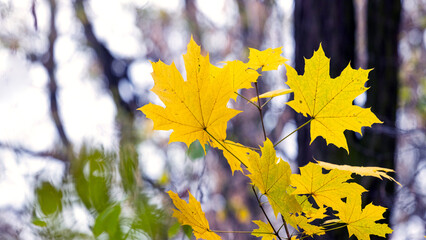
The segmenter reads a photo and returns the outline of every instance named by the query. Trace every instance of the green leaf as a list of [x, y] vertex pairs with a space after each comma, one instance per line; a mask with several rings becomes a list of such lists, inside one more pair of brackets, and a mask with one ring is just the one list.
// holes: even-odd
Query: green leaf
[[187, 225], [183, 225], [182, 228], [182, 229], [185, 235], [188, 239], [191, 239], [192, 238], [192, 234], [193, 230], [191, 226]]
[[113, 205], [107, 208], [101, 213], [99, 215], [96, 219], [95, 222], [93, 229], [93, 234], [97, 237], [104, 232], [108, 233], [110, 237], [115, 236], [116, 233], [119, 228], [119, 224], [121, 209], [121, 207], [118, 203], [117, 205]]
[[127, 193], [131, 194], [138, 190], [138, 182], [140, 177], [138, 173], [139, 169], [139, 161], [137, 153], [135, 150], [133, 145], [129, 144], [125, 144], [121, 146], [120, 152], [119, 167], [119, 171], [122, 181], [122, 185], [124, 189]]
[[39, 204], [41, 210], [45, 215], [49, 215], [61, 210], [62, 208], [62, 202], [61, 204], [62, 196], [62, 192], [54, 187], [51, 183], [47, 182], [43, 182], [40, 188], [37, 189], [38, 204]]
[[94, 209], [99, 213], [103, 211], [110, 204], [109, 191], [111, 187], [112, 169], [113, 156], [111, 154], [107, 154], [101, 150], [92, 150], [82, 149], [79, 158], [73, 167], [73, 175], [76, 186], [77, 193], [85, 205], [90, 210]]
[[137, 198], [137, 202], [135, 202], [136, 206], [135, 210], [136, 218], [133, 222], [132, 227], [135, 229], [139, 229], [149, 236], [151, 240], [152, 239], [166, 239], [168, 235], [168, 230], [169, 226], [165, 224], [165, 218], [169, 219], [164, 212], [155, 205], [150, 203], [150, 198], [141, 193]]
[[[198, 140], [190, 144], [187, 151], [187, 155], [190, 159], [194, 161], [195, 160], [201, 158], [205, 156], [205, 153], [203, 148]], [[206, 153], [208, 150], [208, 145], [206, 145]]]
[[33, 219], [32, 221], [32, 225], [33, 224], [40, 227], [46, 227], [47, 225], [48, 224], [44, 221], [39, 219]]
[[181, 226], [179, 222], [176, 221], [168, 230], [168, 238], [170, 238], [170, 239], [177, 235], [178, 231], [179, 233], [180, 226]]

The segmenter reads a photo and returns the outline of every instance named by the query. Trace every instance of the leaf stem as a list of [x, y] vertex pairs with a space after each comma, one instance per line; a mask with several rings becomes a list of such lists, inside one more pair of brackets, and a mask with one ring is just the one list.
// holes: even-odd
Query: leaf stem
[[262, 104], [261, 108], [262, 108], [274, 98], [275, 97], [273, 97], [269, 98], [264, 104]]
[[239, 145], [235, 143], [231, 142], [226, 142], [227, 144], [232, 145], [238, 147], [245, 148], [256, 151], [260, 151], [260, 148], [251, 147], [242, 145]]
[[311, 119], [300, 126], [289, 134], [280, 140], [276, 143], [274, 144], [274, 148], [275, 147], [283, 141], [294, 133], [296, 132], [311, 122], [314, 118], [311, 118]]
[[220, 142], [220, 141], [207, 131], [207, 129], [204, 129], [205, 132], [211, 137], [219, 144], [228, 152], [234, 157], [242, 164], [247, 168], [247, 165], [233, 153]]
[[321, 225], [321, 227], [328, 227], [339, 224], [342, 224], [342, 222], [331, 222], [333, 223], [329, 223]]
[[236, 94], [247, 101], [247, 102], [252, 104], [253, 105], [257, 108], [259, 108], [259, 106], [247, 98], [237, 92], [233, 92]]
[[290, 239], [290, 234], [288, 229], [287, 224], [282, 214], [281, 215], [281, 216], [285, 230], [286, 234], [287, 234], [287, 238]]
[[284, 224], [280, 224], [282, 225], [278, 228], [277, 232], [278, 232], [283, 228]]
[[274, 231], [274, 235], [280, 240], [282, 240], [278, 233], [278, 231], [276, 231], [273, 225], [265, 211], [261, 203], [254, 186], [252, 186], [252, 189], [254, 193], [259, 206], [261, 209], [267, 220], [269, 224], [273, 230]]
[[267, 138], [266, 133], [264, 125], [263, 117], [262, 108], [260, 101], [259, 94], [258, 85], [256, 81], [254, 84], [255, 86], [257, 98], [258, 104], [258, 108], [260, 116], [261, 123], [264, 136], [264, 139], [266, 142]]
[[[220, 233], [229, 233], [246, 234], [251, 234], [254, 232], [252, 231], [234, 231], [230, 230], [232, 231], [220, 230], [210, 230], [212, 229], [208, 230], [211, 232]], [[268, 232], [257, 232], [255, 233], [264, 234], [268, 234], [275, 235], [274, 233]]]
[[348, 224], [343, 224], [343, 225], [328, 229], [324, 230], [327, 231], [331, 231], [346, 227], [347, 225]]

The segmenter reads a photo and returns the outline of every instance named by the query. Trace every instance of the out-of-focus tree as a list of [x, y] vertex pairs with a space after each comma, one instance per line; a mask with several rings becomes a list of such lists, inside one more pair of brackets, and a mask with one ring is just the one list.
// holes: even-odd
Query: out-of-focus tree
[[[400, 26], [400, 18], [402, 9], [400, 0], [389, 1], [385, 4], [379, 1], [367, 1], [367, 67], [375, 69], [369, 74], [370, 80], [368, 84], [371, 90], [367, 92], [366, 106], [374, 106], [372, 109], [377, 111], [377, 116], [385, 123], [381, 126], [389, 131], [380, 131], [381, 127], [376, 128], [372, 131], [366, 129], [363, 136], [354, 152], [358, 159], [362, 159], [368, 164], [376, 165], [392, 169], [395, 169], [395, 160], [397, 138], [396, 119], [398, 103], [399, 71], [399, 61], [398, 46]], [[394, 184], [381, 183], [373, 180], [365, 184], [372, 187], [367, 199], [391, 209], [394, 204]], [[390, 222], [390, 215], [387, 215], [387, 222]]]
[[426, 161], [426, 143], [425, 139], [426, 135], [425, 123], [426, 119], [425, 111], [426, 101], [426, 78], [425, 80], [426, 70], [426, 6], [423, 1], [402, 1], [403, 12], [402, 14], [398, 50], [400, 54], [400, 70], [398, 75], [400, 80], [398, 89], [399, 99], [396, 120], [397, 135], [398, 135], [396, 159], [397, 157], [396, 170], [401, 183], [404, 187], [396, 191], [395, 198], [395, 204], [393, 208], [392, 220], [395, 230], [393, 235], [394, 239], [411, 239], [418, 238], [425, 235], [426, 223], [426, 216], [422, 213], [426, 212], [425, 190], [424, 183], [426, 171], [425, 165]]

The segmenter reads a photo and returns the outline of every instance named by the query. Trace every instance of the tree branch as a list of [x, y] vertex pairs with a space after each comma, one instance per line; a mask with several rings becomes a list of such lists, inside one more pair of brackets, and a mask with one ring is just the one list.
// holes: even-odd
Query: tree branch
[[52, 158], [60, 161], [65, 163], [69, 162], [68, 156], [62, 153], [59, 153], [53, 150], [39, 151], [34, 151], [30, 149], [20, 146], [4, 143], [0, 142], [0, 148], [8, 149], [17, 153], [21, 153], [29, 155], [35, 157], [48, 158]]
[[72, 145], [68, 138], [64, 128], [62, 120], [59, 113], [59, 108], [57, 100], [57, 84], [55, 72], [56, 68], [56, 64], [54, 58], [54, 51], [55, 43], [57, 38], [56, 21], [56, 15], [57, 9], [55, 0], [49, 0], [50, 14], [50, 31], [48, 36], [49, 42], [49, 46], [47, 51], [44, 55], [44, 59], [47, 59], [42, 63], [47, 72], [49, 77], [48, 88], [50, 104], [50, 114], [62, 143], [64, 146], [69, 157], [73, 157]]

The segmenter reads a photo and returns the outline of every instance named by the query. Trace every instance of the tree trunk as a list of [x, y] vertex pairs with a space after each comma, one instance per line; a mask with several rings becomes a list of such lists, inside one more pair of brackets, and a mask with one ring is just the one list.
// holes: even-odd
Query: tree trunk
[[[398, 69], [399, 65], [398, 56], [398, 40], [399, 26], [401, 14], [401, 0], [382, 1], [374, 0], [369, 0], [367, 7], [367, 29], [368, 33], [367, 38], [368, 68], [374, 68], [369, 75], [370, 80], [368, 84], [370, 88], [367, 92], [367, 96], [366, 107], [371, 107], [373, 111], [384, 123], [366, 131], [362, 141], [362, 145], [367, 150], [368, 158], [363, 158], [368, 160], [368, 165], [372, 165], [394, 169], [395, 165], [396, 135], [395, 127], [397, 106], [398, 102]], [[389, 208], [393, 206], [394, 194], [394, 186], [393, 182], [371, 179], [366, 187], [369, 191], [367, 198], [367, 202], [373, 201], [374, 204], [383, 206]], [[389, 223], [389, 211], [388, 209], [386, 221]]]
[[[349, 157], [343, 150], [330, 145], [326, 148], [324, 139], [316, 140], [310, 147], [310, 128], [305, 128], [298, 132], [298, 160], [300, 167], [306, 164], [314, 158], [341, 164], [378, 166], [394, 169], [394, 154], [396, 147], [396, 137], [395, 126], [397, 102], [398, 77], [398, 57], [397, 53], [399, 24], [401, 11], [401, 4], [400, 0], [385, 1], [369, 0], [367, 7], [367, 40], [368, 68], [374, 68], [369, 75], [367, 99], [364, 107], [371, 107], [373, 111], [384, 124], [363, 129], [363, 137], [357, 136], [351, 132], [346, 132], [350, 153]], [[337, 77], [349, 61], [354, 62], [355, 56], [355, 21], [354, 6], [352, 1], [319, 1], [307, 0], [305, 1], [296, 1], [294, 18], [296, 47], [295, 56], [296, 69], [299, 74], [303, 74], [304, 58], [310, 58], [321, 42], [327, 57], [331, 57], [331, 77]], [[392, 206], [394, 190], [392, 182], [369, 178], [362, 178], [363, 186], [370, 191], [366, 196], [365, 204], [372, 202], [376, 205], [381, 205], [388, 208]], [[296, 120], [298, 127], [308, 120], [298, 116]], [[334, 236], [326, 236], [327, 239], [339, 239], [339, 235], [333, 234]], [[385, 220], [389, 223], [389, 210]]]
[[[355, 58], [355, 13], [353, 1], [345, 1], [335, 0], [331, 1], [321, 0], [303, 0], [301, 1], [295, 1], [294, 19], [295, 37], [295, 64], [297, 72], [300, 74], [304, 73], [305, 58], [311, 58], [314, 52], [321, 44], [325, 52], [327, 57], [331, 58], [330, 69], [331, 78], [337, 77], [349, 62], [353, 63]], [[320, 138], [316, 140], [309, 147], [310, 139], [310, 128], [306, 127], [298, 131], [298, 155], [297, 160], [300, 166], [304, 166], [314, 158], [325, 161], [329, 151], [335, 152], [337, 148], [329, 144], [327, 148], [324, 139]], [[309, 119], [297, 113], [296, 118], [297, 125], [300, 126]], [[338, 149], [339, 154], [343, 154], [347, 155], [343, 149]]]
[[[356, 26], [354, 5], [353, 1], [347, 1], [335, 0], [331, 1], [321, 0], [301, 0], [295, 2], [294, 18], [295, 36], [295, 64], [298, 74], [304, 74], [305, 58], [311, 58], [321, 43], [327, 57], [331, 58], [330, 67], [330, 76], [334, 78], [340, 75], [341, 71], [350, 63], [354, 63], [355, 57], [355, 38]], [[348, 159], [345, 149], [338, 149], [333, 145], [326, 146], [326, 141], [322, 138], [318, 138], [310, 146], [310, 128], [309, 125], [298, 131], [298, 154], [297, 159], [299, 166], [303, 166], [314, 159], [337, 163], [341, 159]], [[347, 239], [348, 234], [345, 229], [339, 229], [328, 233], [317, 239]], [[298, 127], [309, 120], [300, 114], [296, 114], [296, 123]]]

